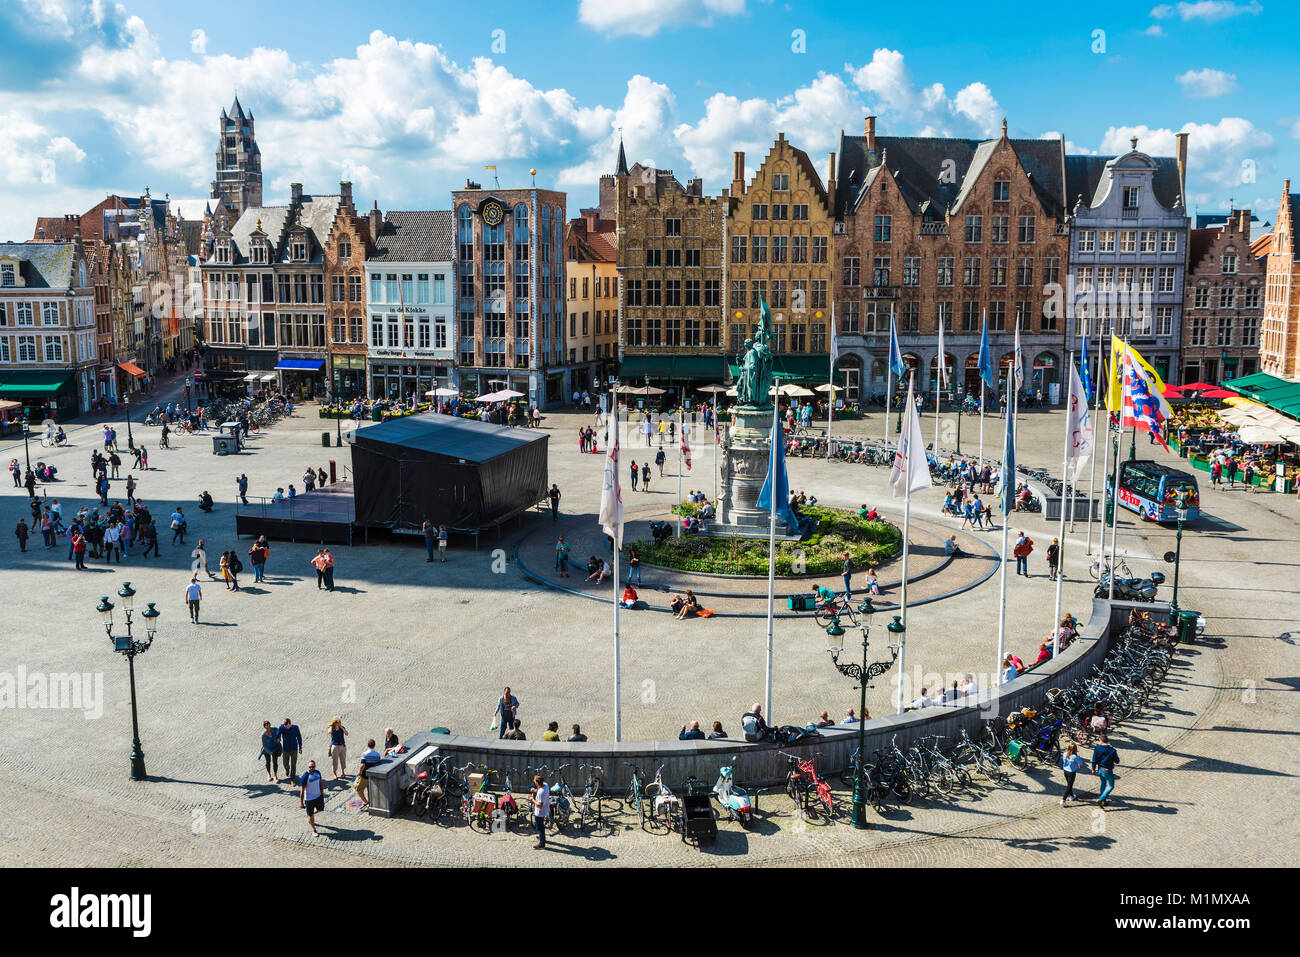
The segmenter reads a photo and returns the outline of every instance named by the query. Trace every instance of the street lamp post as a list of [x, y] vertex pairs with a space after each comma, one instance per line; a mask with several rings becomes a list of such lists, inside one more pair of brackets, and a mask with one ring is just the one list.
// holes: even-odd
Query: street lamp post
[[337, 372], [334, 384], [334, 389], [336, 428], [336, 448], [341, 447], [341, 423], [342, 413], [340, 384]]
[[1180, 489], [1175, 492], [1175, 508], [1177, 516], [1177, 523], [1176, 546], [1174, 564], [1174, 577], [1171, 604], [1171, 610], [1176, 618], [1179, 610], [1178, 601], [1178, 589], [1182, 534], [1188, 508], [1188, 493], [1186, 489]]
[[126, 418], [128, 433], [128, 448], [134, 450], [134, 446], [129, 409], [130, 403], [130, 394], [123, 394], [122, 398], [122, 402]]
[[190, 413], [191, 405], [190, 401], [191, 381], [190, 377], [187, 376], [184, 381], [183, 390], [185, 401], [187, 417]]
[[30, 457], [28, 443], [28, 435], [30, 423], [29, 418], [29, 413], [25, 412], [22, 420], [24, 444], [24, 448], [27, 472], [30, 473], [31, 471]]
[[130, 781], [147, 781], [144, 757], [139, 735], [134, 670], [134, 658], [148, 650], [156, 636], [158, 619], [160, 615], [153, 602], [148, 602], [146, 610], [140, 614], [145, 619], [146, 637], [144, 641], [135, 640], [132, 635], [133, 615], [133, 599], [136, 592], [127, 580], [117, 594], [122, 600], [125, 615], [126, 635], [113, 635], [113, 618], [114, 604], [104, 595], [97, 607], [103, 619], [108, 636], [116, 652], [124, 655], [128, 660], [129, 672], [133, 738], [130, 759], [131, 766]]
[[[858, 682], [860, 693], [860, 706], [858, 716], [858, 731], [857, 754], [852, 802], [851, 823], [855, 828], [866, 829], [870, 826], [866, 816], [866, 796], [865, 785], [866, 773], [865, 750], [866, 691], [871, 681], [887, 672], [898, 657], [899, 645], [890, 644], [891, 660], [868, 664], [869, 632], [870, 626], [868, 622], [861, 626], [862, 636], [862, 663], [840, 663], [839, 658], [843, 648], [829, 648], [832, 662], [840, 673]], [[869, 616], [876, 612], [869, 596], [859, 607], [860, 611]], [[903, 627], [899, 618], [895, 617], [887, 629], [893, 634], [901, 633]], [[844, 634], [837, 622], [833, 621], [827, 629], [828, 634]]]

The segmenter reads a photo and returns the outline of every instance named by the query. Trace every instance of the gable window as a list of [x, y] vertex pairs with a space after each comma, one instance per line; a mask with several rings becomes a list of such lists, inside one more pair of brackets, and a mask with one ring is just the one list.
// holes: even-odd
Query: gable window
[[965, 217], [965, 241], [969, 243], [977, 243], [982, 241], [982, 217], [978, 215], [973, 215]]
[[891, 242], [891, 217], [888, 215], [878, 215], [874, 217], [874, 240], [877, 242]]
[[806, 221], [809, 217], [809, 206], [806, 204], [795, 204], [791, 207], [792, 213], [791, 219], [799, 221]]
[[1136, 186], [1127, 186], [1123, 188], [1123, 205], [1125, 209], [1137, 209], [1140, 205], [1140, 187]]
[[1036, 227], [1035, 217], [1031, 216], [1021, 216], [1019, 219], [1019, 226], [1018, 241], [1021, 243], [1034, 243]]
[[250, 252], [251, 262], [255, 264], [267, 264], [267, 252], [265, 243], [261, 241], [254, 241], [250, 248]]
[[1221, 271], [1225, 274], [1235, 274], [1237, 271], [1237, 254], [1233, 248], [1229, 247], [1222, 257], [1222, 262]]
[[787, 191], [789, 188], [789, 178], [788, 174], [774, 174], [772, 189], [775, 191]]
[[766, 204], [762, 204], [754, 203], [751, 208], [751, 218], [755, 221], [767, 220], [768, 216], [768, 208]]
[[1008, 242], [1009, 227], [1009, 217], [1004, 215], [994, 215], [991, 220], [991, 241], [994, 243], [1004, 243]]
[[998, 180], [993, 182], [993, 201], [1006, 202], [1010, 200], [1010, 182], [1006, 180]]
[[216, 251], [217, 262], [221, 264], [228, 264], [232, 261], [229, 242], [223, 241], [217, 244]]
[[307, 258], [307, 243], [305, 237], [297, 237], [292, 241], [291, 248], [291, 254], [293, 261], [300, 262], [305, 262]]
[[343, 261], [348, 261], [351, 257], [351, 242], [347, 240], [341, 240], [338, 245], [338, 258]]
[[681, 236], [681, 218], [669, 218], [664, 220], [665, 228], [665, 236]]

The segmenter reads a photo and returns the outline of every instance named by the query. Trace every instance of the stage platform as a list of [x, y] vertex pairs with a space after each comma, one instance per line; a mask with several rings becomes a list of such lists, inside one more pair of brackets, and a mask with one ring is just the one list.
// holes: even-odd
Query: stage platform
[[351, 545], [356, 527], [356, 515], [353, 484], [349, 481], [341, 481], [313, 491], [301, 493], [291, 500], [275, 502], [268, 498], [250, 498], [248, 505], [236, 504], [236, 535], [265, 536], [269, 539], [341, 545]]

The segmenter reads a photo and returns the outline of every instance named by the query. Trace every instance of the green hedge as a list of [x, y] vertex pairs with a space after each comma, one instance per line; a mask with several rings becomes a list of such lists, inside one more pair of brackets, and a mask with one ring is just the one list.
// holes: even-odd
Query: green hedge
[[[885, 521], [867, 522], [854, 512], [817, 506], [803, 508], [803, 513], [817, 521], [817, 528], [807, 539], [797, 542], [778, 542], [776, 549], [776, 574], [784, 576], [806, 574], [837, 574], [841, 571], [844, 551], [849, 551], [855, 568], [879, 564], [901, 551], [901, 532], [894, 524]], [[642, 562], [681, 570], [722, 574], [766, 576], [768, 572], [768, 543], [766, 539], [718, 538], [694, 534], [668, 540], [658, 545], [644, 540], [634, 543]], [[684, 514], [693, 514], [694, 506], [683, 502]]]

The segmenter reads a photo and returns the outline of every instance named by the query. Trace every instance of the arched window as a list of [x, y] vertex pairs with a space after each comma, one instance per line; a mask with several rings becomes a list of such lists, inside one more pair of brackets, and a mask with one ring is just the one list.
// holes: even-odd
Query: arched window
[[526, 204], [520, 203], [514, 207], [513, 213], [514, 217], [514, 240], [516, 245], [527, 244], [529, 227], [529, 211]]

